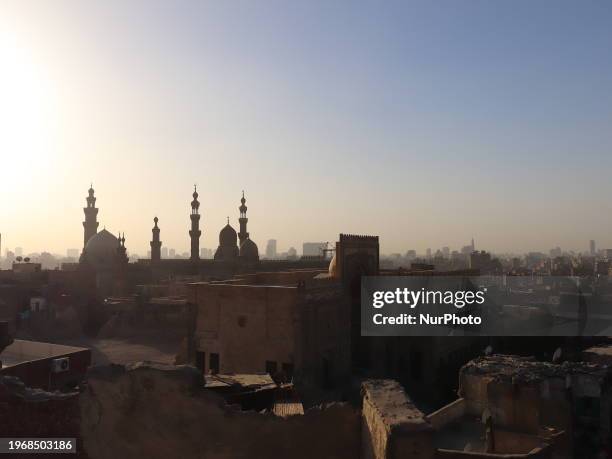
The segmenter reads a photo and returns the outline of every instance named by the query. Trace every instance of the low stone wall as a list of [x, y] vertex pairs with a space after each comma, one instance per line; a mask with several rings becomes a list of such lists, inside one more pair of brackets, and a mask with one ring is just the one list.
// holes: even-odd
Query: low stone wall
[[414, 406], [398, 382], [391, 380], [369, 380], [362, 384], [363, 401], [362, 412], [362, 459], [398, 459], [408, 457], [418, 459], [433, 458], [435, 453], [433, 445], [433, 428], [425, 419], [423, 413]]
[[468, 404], [465, 398], [460, 398], [455, 401], [434, 412], [429, 415], [425, 416], [426, 421], [430, 423], [434, 429], [438, 429], [460, 418], [465, 415], [468, 409]]
[[[78, 393], [64, 394], [46, 392], [42, 390], [27, 388], [17, 377], [0, 375], [0, 432], [2, 437], [27, 438], [46, 438], [50, 437], [63, 438], [75, 438], [77, 453], [69, 456], [75, 459], [88, 459], [87, 455], [83, 448], [80, 436], [80, 413]], [[17, 456], [24, 459], [32, 457], [42, 459], [46, 457], [59, 457], [55, 455], [36, 454], [32, 455], [21, 454]]]

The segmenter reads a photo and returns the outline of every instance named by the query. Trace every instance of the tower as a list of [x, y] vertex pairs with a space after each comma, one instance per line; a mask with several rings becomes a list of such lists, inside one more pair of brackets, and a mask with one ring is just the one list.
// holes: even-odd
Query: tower
[[154, 226], [152, 229], [152, 241], [150, 242], [151, 250], [151, 262], [158, 262], [161, 258], [161, 247], [162, 243], [159, 238], [160, 234], [160, 230], [158, 226], [158, 219], [156, 216], [154, 219]]
[[240, 229], [238, 234], [239, 240], [239, 246], [249, 237], [249, 233], [247, 231], [247, 225], [248, 219], [246, 215], [247, 210], [247, 206], [245, 204], [246, 200], [244, 196], [244, 191], [242, 191], [241, 206], [239, 207], [240, 215], [239, 221]]
[[98, 208], [95, 207], [96, 199], [94, 196], [94, 190], [91, 184], [89, 191], [88, 192], [88, 196], [86, 199], [87, 207], [83, 208], [85, 216], [85, 221], [83, 222], [84, 232], [84, 242], [83, 246], [84, 248], [91, 237], [97, 233], [97, 229], [99, 224], [97, 221]]
[[123, 236], [120, 232], [118, 236], [117, 256], [116, 260], [117, 260], [119, 266], [126, 264], [130, 261], [127, 255], [127, 250], [125, 246], [125, 236], [123, 232]]
[[190, 217], [191, 221], [191, 229], [189, 233], [191, 240], [191, 255], [190, 259], [193, 261], [199, 260], [199, 239], [201, 235], [201, 231], [199, 229], [199, 219], [200, 221], [199, 206], [198, 195], [196, 186], [194, 184], [193, 200], [191, 203], [191, 208], [192, 208]]

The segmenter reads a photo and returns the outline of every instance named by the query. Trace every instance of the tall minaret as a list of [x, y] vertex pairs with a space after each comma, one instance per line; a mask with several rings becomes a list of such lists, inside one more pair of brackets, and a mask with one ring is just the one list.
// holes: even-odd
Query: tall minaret
[[245, 204], [246, 200], [244, 196], [244, 191], [242, 191], [241, 206], [239, 207], [240, 215], [239, 221], [240, 227], [240, 231], [238, 234], [240, 245], [249, 237], [249, 233], [247, 231], [247, 225], [248, 219], [246, 215], [247, 210], [247, 206]]
[[130, 261], [127, 255], [127, 250], [125, 246], [125, 236], [123, 232], [123, 236], [120, 232], [118, 238], [117, 257], [117, 261], [121, 264], [126, 264]]
[[162, 243], [159, 238], [160, 234], [160, 230], [158, 226], [158, 219], [156, 216], [154, 219], [154, 226], [152, 229], [152, 241], [150, 242], [151, 250], [151, 262], [158, 262], [161, 258], [161, 247]]
[[191, 207], [192, 209], [190, 217], [191, 219], [191, 229], [189, 233], [191, 240], [191, 255], [190, 259], [193, 261], [199, 260], [199, 239], [201, 235], [201, 231], [199, 229], [199, 219], [200, 221], [199, 206], [198, 195], [196, 186], [194, 185], [193, 201], [191, 203]]
[[83, 208], [85, 216], [85, 221], [83, 222], [84, 232], [84, 248], [91, 237], [97, 233], [97, 229], [99, 224], [97, 221], [98, 208], [95, 207], [96, 199], [94, 196], [93, 184], [88, 191], [88, 196], [86, 199], [87, 203], [87, 207]]

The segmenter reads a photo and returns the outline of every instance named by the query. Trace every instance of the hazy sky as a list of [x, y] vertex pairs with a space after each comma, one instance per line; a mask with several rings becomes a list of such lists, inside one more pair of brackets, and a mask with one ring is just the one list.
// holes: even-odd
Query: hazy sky
[[146, 254], [154, 215], [159, 216], [163, 245], [188, 251], [189, 205], [194, 182], [198, 184], [202, 214], [202, 247], [215, 248], [227, 215], [236, 229], [241, 189], [246, 190], [250, 235], [263, 252], [267, 238], [277, 238], [281, 251], [309, 240], [335, 241], [340, 232], [380, 235], [383, 252], [465, 245], [473, 235], [479, 248], [507, 251], [547, 250], [554, 246], [585, 251], [592, 237], [600, 247], [612, 247], [612, 3], [608, 1], [425, 1], [421, 2], [289, 1], [14, 1], [0, 0], [0, 226], [4, 248], [22, 246], [27, 252], [81, 247], [84, 199], [91, 180], [98, 196], [100, 228], [125, 232], [129, 251]]

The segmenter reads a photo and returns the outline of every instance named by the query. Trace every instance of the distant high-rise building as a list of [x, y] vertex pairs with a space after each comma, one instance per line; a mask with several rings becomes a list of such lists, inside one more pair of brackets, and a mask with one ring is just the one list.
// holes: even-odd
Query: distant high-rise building
[[406, 258], [409, 260], [413, 260], [417, 258], [416, 250], [412, 249], [411, 249], [406, 252]]
[[298, 258], [297, 257], [297, 251], [294, 247], [290, 247], [287, 252], [287, 258], [292, 259]]
[[324, 253], [323, 250], [327, 246], [322, 242], [304, 242], [303, 245], [303, 253], [302, 251], [303, 256], [323, 256]]
[[176, 258], [176, 253], [175, 249], [169, 249], [169, 258], [173, 259]]
[[431, 248], [427, 248], [426, 252], [426, 256], [427, 258], [431, 258], [432, 256], [432, 250]]
[[203, 259], [212, 259], [213, 257], [213, 250], [208, 248], [201, 248], [200, 251], [200, 258]]
[[168, 248], [166, 247], [162, 247], [161, 250], [161, 257], [165, 259], [169, 258], [168, 257]]
[[596, 253], [596, 247], [595, 240], [590, 240], [590, 254], [594, 256]]
[[447, 246], [446, 246], [442, 248], [442, 253], [444, 258], [450, 258], [450, 248]]
[[266, 258], [272, 259], [277, 257], [277, 240], [273, 239], [269, 239], [267, 243], [266, 250]]
[[79, 249], [74, 249], [74, 248], [72, 249], [67, 249], [66, 253], [68, 258], [73, 258], [77, 259], [79, 256]]

